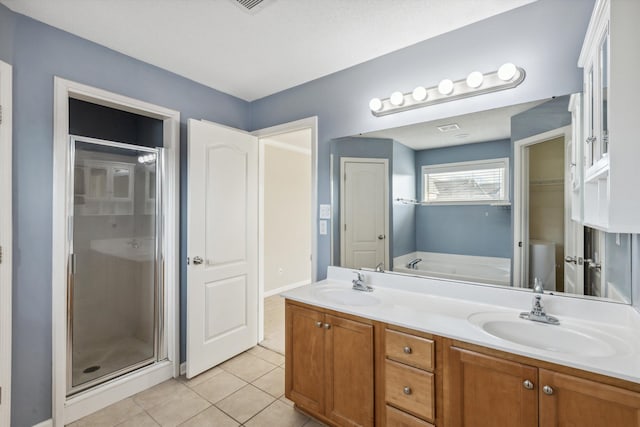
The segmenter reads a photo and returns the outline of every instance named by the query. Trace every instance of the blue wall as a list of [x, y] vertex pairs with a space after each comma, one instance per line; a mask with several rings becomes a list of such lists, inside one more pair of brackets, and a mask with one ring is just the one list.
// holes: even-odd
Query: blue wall
[[[181, 216], [186, 219], [186, 118], [203, 118], [243, 129], [249, 129], [250, 112], [248, 103], [191, 81], [12, 12], [0, 5], [0, 34], [4, 37], [4, 23], [15, 20], [15, 30], [13, 34], [14, 100], [13, 188], [14, 240], [12, 407], [12, 425], [19, 427], [32, 425], [51, 417], [51, 267], [52, 203], [53, 77], [58, 76], [181, 111]], [[181, 221], [181, 259], [185, 259], [186, 221]], [[181, 354], [185, 354], [184, 308], [181, 313]], [[185, 305], [184, 266], [181, 273], [181, 307]], [[6, 55], [3, 38], [0, 54]]]
[[4, 5], [0, 4], [0, 60], [12, 64], [13, 62], [13, 40], [15, 19], [15, 15]]
[[[392, 201], [398, 198], [409, 199], [416, 199], [416, 195], [415, 184], [416, 180], [415, 165], [415, 151], [412, 149], [394, 140], [393, 145], [392, 174]], [[416, 251], [416, 205], [403, 204], [392, 202], [392, 228], [393, 232], [392, 249], [392, 258]], [[392, 265], [386, 267], [391, 269]]]
[[[418, 251], [511, 258], [511, 214], [509, 208], [485, 205], [445, 205], [443, 206], [418, 206], [416, 216], [416, 247]], [[421, 166], [428, 165], [509, 157], [510, 166], [512, 164], [510, 139], [423, 150], [416, 152], [416, 176], [421, 177]], [[416, 180], [417, 195], [422, 195], [422, 178]]]
[[[335, 138], [474, 112], [582, 91], [582, 76], [577, 61], [593, 6], [594, 0], [576, 1], [541, 0], [347, 69], [256, 101], [251, 104], [253, 130], [312, 116], [318, 116], [318, 204], [325, 204], [331, 202], [329, 168], [330, 141]], [[526, 69], [527, 77], [521, 85], [513, 89], [377, 118], [370, 113], [367, 102], [373, 97], [383, 97], [395, 90], [409, 91], [417, 85], [434, 86], [443, 78], [460, 79], [472, 70], [494, 70], [501, 64], [508, 61], [513, 62]], [[318, 271], [321, 279], [329, 263], [330, 235], [318, 236]]]

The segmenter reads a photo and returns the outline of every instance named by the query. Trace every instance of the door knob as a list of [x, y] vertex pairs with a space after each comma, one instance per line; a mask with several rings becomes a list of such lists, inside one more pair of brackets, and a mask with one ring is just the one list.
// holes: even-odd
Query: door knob
[[529, 380], [525, 380], [523, 383], [524, 388], [530, 390], [534, 388], [534, 387], [533, 383]]
[[410, 395], [412, 394], [412, 390], [409, 386], [405, 386], [403, 389], [403, 393], [406, 395]]
[[329, 329], [331, 328], [331, 325], [327, 323], [325, 323], [324, 326], [324, 328], [328, 330]]
[[323, 324], [321, 321], [316, 321], [316, 327], [321, 328]]
[[386, 236], [384, 234], [380, 234], [379, 236], [378, 234], [378, 239], [381, 240], [385, 239]]
[[576, 257], [566, 256], [565, 255], [564, 261], [568, 263], [578, 264], [577, 263]]
[[412, 348], [408, 346], [406, 346], [403, 348], [403, 352], [406, 354], [411, 354], [412, 352]]
[[547, 385], [546, 384], [543, 388], [543, 392], [548, 395], [552, 395], [554, 391], [553, 388]]
[[197, 256], [193, 258], [193, 262], [195, 265], [199, 265], [203, 263], [203, 259], [201, 257]]

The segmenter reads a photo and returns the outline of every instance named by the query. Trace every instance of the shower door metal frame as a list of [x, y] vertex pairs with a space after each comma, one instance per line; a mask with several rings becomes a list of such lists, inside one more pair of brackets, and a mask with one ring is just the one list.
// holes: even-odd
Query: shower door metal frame
[[[70, 135], [68, 151], [67, 190], [68, 229], [67, 278], [67, 294], [66, 298], [67, 310], [67, 355], [66, 396], [70, 397], [116, 378], [165, 359], [167, 355], [165, 332], [165, 308], [164, 304], [165, 294], [163, 240], [163, 226], [164, 222], [163, 211], [164, 151], [161, 147], [154, 148], [81, 136]], [[73, 378], [73, 299], [75, 272], [74, 233], [75, 210], [74, 206], [75, 166], [75, 148], [76, 142], [110, 147], [128, 151], [134, 151], [155, 154], [156, 158], [155, 199], [155, 245], [154, 290], [153, 294], [154, 306], [153, 356], [144, 360], [74, 387], [72, 382]]]

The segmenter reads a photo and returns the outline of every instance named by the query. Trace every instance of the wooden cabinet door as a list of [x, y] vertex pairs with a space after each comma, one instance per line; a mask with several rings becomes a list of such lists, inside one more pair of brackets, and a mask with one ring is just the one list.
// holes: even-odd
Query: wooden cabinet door
[[[538, 427], [538, 417], [537, 368], [451, 346], [447, 351], [447, 358], [444, 369], [444, 417], [448, 427], [492, 427], [497, 426]], [[524, 381], [531, 381], [531, 389], [525, 388]]]
[[324, 314], [316, 311], [287, 303], [285, 313], [286, 334], [285, 391], [286, 397], [293, 401], [304, 409], [318, 413], [322, 413], [324, 406], [324, 368], [325, 346]]
[[[540, 369], [539, 377], [540, 381], [539, 401], [540, 405], [540, 427], [572, 426], [589, 427], [614, 426], [636, 427], [640, 426], [640, 393], [635, 392], [568, 375], [546, 370]], [[544, 389], [545, 385], [551, 389]]]
[[359, 322], [333, 316], [326, 314], [325, 321], [328, 326], [325, 337], [325, 369], [326, 399], [325, 416], [340, 426], [373, 426], [374, 420], [374, 369], [373, 326]]

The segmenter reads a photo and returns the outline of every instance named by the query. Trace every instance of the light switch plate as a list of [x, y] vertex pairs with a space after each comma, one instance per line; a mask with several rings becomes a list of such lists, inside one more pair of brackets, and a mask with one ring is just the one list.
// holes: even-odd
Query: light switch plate
[[322, 219], [330, 219], [331, 217], [331, 205], [327, 204], [321, 204], [319, 207], [319, 218]]
[[321, 220], [319, 223], [319, 234], [322, 235], [327, 235], [327, 221], [325, 220]]

